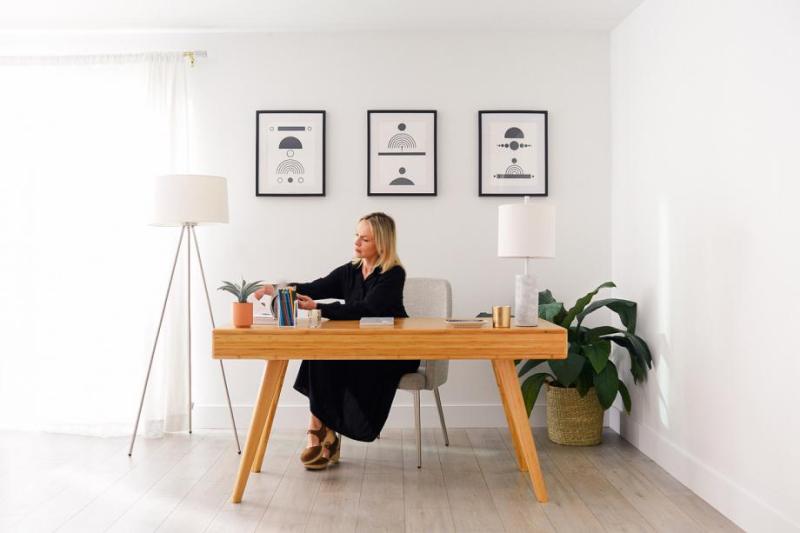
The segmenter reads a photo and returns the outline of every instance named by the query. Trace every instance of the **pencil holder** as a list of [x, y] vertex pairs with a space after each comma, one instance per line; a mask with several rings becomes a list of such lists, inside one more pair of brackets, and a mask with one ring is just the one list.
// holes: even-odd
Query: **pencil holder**
[[297, 304], [296, 291], [294, 287], [288, 287], [277, 289], [277, 313], [276, 318], [279, 327], [296, 327], [297, 321], [297, 312], [298, 308]]

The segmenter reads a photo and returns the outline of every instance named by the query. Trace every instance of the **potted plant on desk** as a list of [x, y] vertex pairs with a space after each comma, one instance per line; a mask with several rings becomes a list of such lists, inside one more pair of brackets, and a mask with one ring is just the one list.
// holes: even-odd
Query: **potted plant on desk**
[[233, 302], [233, 323], [236, 328], [249, 328], [253, 323], [253, 303], [247, 301], [248, 297], [263, 286], [261, 281], [248, 283], [242, 278], [241, 286], [227, 281], [223, 281], [223, 285], [217, 289], [229, 292], [237, 297], [237, 302]]
[[[646, 380], [647, 372], [652, 366], [652, 357], [647, 343], [636, 334], [637, 302], [614, 298], [591, 301], [601, 289], [615, 287], [614, 282], [607, 282], [579, 299], [569, 311], [546, 290], [539, 293], [539, 317], [568, 329], [568, 356], [562, 360], [518, 360], [518, 374], [521, 378], [545, 363], [549, 364], [549, 372], [534, 372], [521, 383], [522, 391], [529, 416], [542, 385], [546, 383], [548, 436], [553, 442], [572, 445], [592, 445], [601, 443], [603, 412], [610, 408], [617, 396], [621, 396], [625, 410], [630, 414], [631, 400], [628, 389], [619, 378], [617, 367], [610, 359], [612, 343], [626, 349], [630, 359], [630, 371], [636, 384]], [[584, 319], [593, 312], [602, 308], [608, 308], [619, 316], [624, 329], [606, 325], [592, 328], [583, 325]]]

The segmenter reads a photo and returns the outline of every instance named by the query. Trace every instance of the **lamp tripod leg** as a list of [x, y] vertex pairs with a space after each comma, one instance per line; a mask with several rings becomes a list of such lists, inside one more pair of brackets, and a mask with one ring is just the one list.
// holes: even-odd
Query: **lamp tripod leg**
[[192, 397], [192, 344], [191, 321], [191, 260], [192, 238], [191, 240], [192, 225], [186, 223], [186, 227], [190, 233], [187, 243], [187, 310], [187, 345], [188, 377], [188, 432], [192, 435], [192, 410], [193, 406]]
[[[203, 282], [212, 328], [216, 328], [214, 319], [203, 266], [196, 234], [194, 227], [190, 227], [191, 236], [194, 240], [195, 244], [195, 250], [200, 268], [201, 278]], [[228, 387], [223, 361], [221, 359], [219, 362], [230, 416], [234, 436], [238, 454], [242, 453], [237, 430]]]
[[128, 456], [132, 455], [134, 445], [147, 388], [157, 345], [172, 284], [183, 239], [186, 228], [183, 226], [180, 236], [173, 263], [169, 280], [155, 337], [151, 354], [145, 379], [142, 392], [136, 419], [131, 438], [130, 448], [129, 446]]

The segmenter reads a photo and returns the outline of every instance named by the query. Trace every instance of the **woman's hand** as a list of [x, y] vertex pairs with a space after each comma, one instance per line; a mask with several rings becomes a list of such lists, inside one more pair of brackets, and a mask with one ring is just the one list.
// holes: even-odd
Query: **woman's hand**
[[260, 300], [262, 298], [266, 295], [272, 296], [274, 293], [274, 285], [270, 284], [265, 284], [262, 288], [253, 293], [256, 300]]
[[301, 294], [297, 294], [298, 305], [300, 309], [309, 310], [316, 309], [317, 305], [315, 301], [311, 298], [307, 296]]

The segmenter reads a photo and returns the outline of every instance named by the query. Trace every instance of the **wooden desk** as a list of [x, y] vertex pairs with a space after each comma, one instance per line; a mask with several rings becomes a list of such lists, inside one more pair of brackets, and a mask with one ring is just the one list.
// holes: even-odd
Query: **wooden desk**
[[562, 359], [567, 357], [567, 331], [541, 319], [538, 327], [492, 328], [490, 322], [486, 327], [470, 329], [449, 327], [441, 318], [396, 319], [393, 327], [360, 328], [358, 321], [324, 321], [321, 328], [309, 328], [306, 321], [300, 320], [297, 328], [282, 328], [272, 325], [255, 325], [250, 329], [219, 328], [213, 329], [212, 352], [214, 359], [262, 359], [267, 361], [232, 496], [232, 502], [240, 503], [250, 472], [260, 472], [289, 359], [351, 359], [486, 359], [491, 361], [513, 441], [520, 471], [528, 471], [538, 501], [546, 502], [548, 497], [514, 363], [514, 359]]

